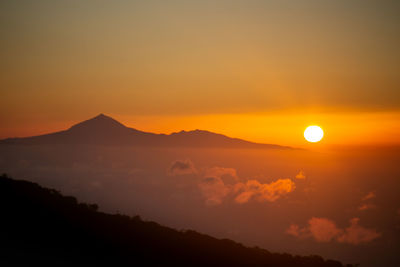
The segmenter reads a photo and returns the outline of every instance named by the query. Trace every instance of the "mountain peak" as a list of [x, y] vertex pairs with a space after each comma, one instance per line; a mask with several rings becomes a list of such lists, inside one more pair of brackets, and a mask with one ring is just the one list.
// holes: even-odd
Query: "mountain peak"
[[96, 116], [91, 119], [88, 120], [110, 120], [117, 121], [111, 117], [106, 115], [102, 113], [100, 113], [100, 114]]
[[126, 128], [123, 124], [112, 118], [101, 113], [95, 117], [92, 118], [79, 123], [72, 126], [69, 130], [89, 129], [96, 130], [107, 130], [115, 128], [120, 128], [118, 129]]
[[93, 118], [112, 118], [108, 116], [107, 116], [102, 113], [101, 113], [95, 117]]

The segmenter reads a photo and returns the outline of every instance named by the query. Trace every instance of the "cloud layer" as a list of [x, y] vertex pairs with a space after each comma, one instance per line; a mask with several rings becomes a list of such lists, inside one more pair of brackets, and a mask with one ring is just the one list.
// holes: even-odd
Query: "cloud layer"
[[184, 160], [175, 160], [170, 166], [167, 171], [168, 175], [173, 176], [181, 175], [196, 174], [197, 179], [195, 180], [200, 191], [205, 200], [206, 204], [211, 205], [219, 205], [229, 196], [235, 203], [242, 204], [246, 203], [252, 200], [262, 202], [273, 202], [295, 190], [295, 183], [290, 179], [278, 179], [269, 183], [263, 183], [255, 179], [251, 179], [246, 181], [240, 181], [235, 168], [215, 167], [205, 168], [200, 171], [197, 171], [193, 163], [188, 159]]
[[336, 226], [335, 222], [329, 219], [325, 218], [312, 217], [308, 222], [308, 226], [301, 228], [295, 224], [290, 225], [286, 232], [286, 233], [301, 239], [311, 237], [318, 242], [327, 242], [334, 241], [342, 243], [346, 243], [356, 245], [369, 242], [381, 236], [375, 229], [369, 229], [359, 225], [359, 218], [352, 218], [350, 221], [350, 226], [346, 228], [342, 229]]

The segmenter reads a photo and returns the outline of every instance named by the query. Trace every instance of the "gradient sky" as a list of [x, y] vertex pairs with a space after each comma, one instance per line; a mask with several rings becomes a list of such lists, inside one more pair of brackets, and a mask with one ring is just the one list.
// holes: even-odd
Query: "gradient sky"
[[168, 133], [174, 131], [202, 128], [254, 141], [304, 146], [303, 131], [308, 124], [320, 124], [326, 132], [325, 144], [400, 144], [400, 1], [299, 1], [116, 1], [0, 1], [0, 28], [2, 39], [0, 43], [0, 138], [39, 134], [67, 128], [73, 123], [104, 113], [119, 119], [128, 126], [143, 130]]

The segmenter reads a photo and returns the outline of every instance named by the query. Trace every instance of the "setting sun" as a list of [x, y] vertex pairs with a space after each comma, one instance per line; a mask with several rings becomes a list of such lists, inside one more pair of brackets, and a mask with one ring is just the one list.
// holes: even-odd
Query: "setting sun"
[[305, 139], [309, 142], [314, 142], [312, 143], [319, 142], [323, 137], [324, 133], [320, 126], [308, 126], [304, 132], [304, 135]]

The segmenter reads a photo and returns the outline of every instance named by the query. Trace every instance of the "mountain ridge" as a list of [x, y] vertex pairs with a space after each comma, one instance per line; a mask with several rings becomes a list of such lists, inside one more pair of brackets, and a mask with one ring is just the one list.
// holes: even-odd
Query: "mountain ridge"
[[253, 148], [276, 149], [293, 149], [289, 147], [274, 144], [265, 144], [252, 142], [237, 138], [234, 138], [221, 134], [199, 129], [188, 131], [183, 130], [169, 134], [159, 134], [141, 131], [134, 128], [131, 128], [112, 118], [101, 113], [93, 118], [74, 124], [66, 130], [36, 136], [11, 138], [0, 140], [0, 144], [15, 144], [34, 145], [57, 144], [65, 144], [114, 145], [142, 146], [175, 147], [213, 147], [236, 148]]
[[132, 217], [125, 215], [100, 212], [97, 205], [78, 202], [75, 197], [63, 195], [59, 192], [28, 181], [14, 180], [3, 174], [0, 178], [0, 207], [3, 215], [0, 225], [2, 236], [0, 247], [3, 254], [0, 262], [7, 266], [243, 266], [306, 267], [353, 267], [353, 265], [344, 265], [340, 262], [335, 260], [327, 260], [315, 255], [305, 256], [292, 255], [285, 253], [275, 253], [256, 247], [248, 247], [229, 239], [219, 239], [191, 230], [177, 230], [149, 221], [144, 221], [138, 216]]

